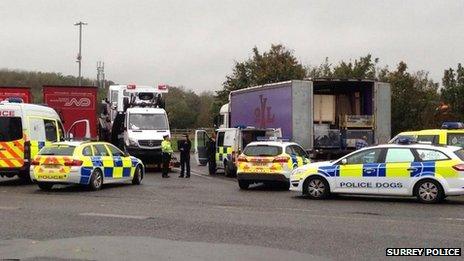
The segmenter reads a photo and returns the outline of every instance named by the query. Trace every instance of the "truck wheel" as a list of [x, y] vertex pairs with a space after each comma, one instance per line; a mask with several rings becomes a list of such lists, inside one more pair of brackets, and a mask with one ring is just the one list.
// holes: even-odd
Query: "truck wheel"
[[437, 182], [433, 180], [427, 179], [425, 180], [419, 181], [417, 185], [415, 186], [414, 193], [419, 201], [423, 203], [436, 203], [441, 201], [445, 198], [444, 193], [444, 191], [441, 185]]
[[314, 177], [309, 178], [304, 182], [303, 189], [303, 194], [307, 196], [312, 199], [324, 199], [328, 197], [330, 193], [330, 190], [328, 182], [324, 179], [318, 176], [314, 176]]
[[143, 176], [141, 167], [139, 166], [137, 166], [136, 170], [135, 168], [134, 176], [132, 182], [133, 185], [140, 185], [142, 181]]
[[250, 183], [247, 181], [242, 180], [238, 180], [238, 184], [240, 189], [243, 190], [248, 190]]
[[37, 182], [38, 187], [42, 190], [46, 191], [50, 191], [52, 188], [54, 184], [52, 183], [39, 182], [38, 184]]
[[102, 172], [98, 169], [96, 169], [92, 172], [89, 184], [89, 189], [94, 191], [99, 190], [102, 188], [103, 182], [103, 177]]

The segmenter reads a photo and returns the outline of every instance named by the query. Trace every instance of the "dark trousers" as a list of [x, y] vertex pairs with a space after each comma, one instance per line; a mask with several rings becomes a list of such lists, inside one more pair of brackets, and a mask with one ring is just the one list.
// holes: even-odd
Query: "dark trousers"
[[171, 154], [167, 153], [162, 153], [162, 175], [163, 177], [168, 176], [169, 169], [171, 158]]
[[181, 171], [180, 176], [184, 176], [184, 173], [186, 173], [186, 176], [189, 177], [190, 175], [190, 155], [182, 155], [181, 153], [180, 159], [181, 167]]

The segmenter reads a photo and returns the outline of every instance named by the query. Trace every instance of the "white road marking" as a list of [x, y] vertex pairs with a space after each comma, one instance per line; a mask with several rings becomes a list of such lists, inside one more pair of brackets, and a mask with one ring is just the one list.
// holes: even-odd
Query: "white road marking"
[[464, 218], [439, 218], [441, 219], [455, 221], [464, 221]]
[[0, 210], [17, 210], [20, 208], [18, 207], [14, 207], [4, 206], [0, 206]]
[[151, 217], [145, 216], [127, 215], [116, 214], [98, 213], [79, 213], [80, 216], [84, 216], [101, 217], [109, 217], [116, 218], [133, 219], [137, 219], [141, 220], [148, 219]]

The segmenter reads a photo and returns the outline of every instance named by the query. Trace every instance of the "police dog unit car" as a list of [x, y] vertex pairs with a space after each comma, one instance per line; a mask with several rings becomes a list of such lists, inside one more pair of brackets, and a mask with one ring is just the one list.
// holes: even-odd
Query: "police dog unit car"
[[347, 155], [337, 160], [309, 164], [298, 168], [291, 173], [291, 190], [299, 191], [313, 199], [324, 199], [331, 193], [362, 194], [406, 196], [415, 196], [420, 202], [429, 203], [439, 202], [447, 196], [458, 195], [464, 195], [464, 149], [457, 147], [436, 146], [419, 144], [398, 145], [394, 143], [364, 148]]
[[104, 183], [132, 182], [132, 184], [139, 185], [143, 178], [145, 169], [142, 161], [123, 152], [113, 145], [105, 142], [87, 142], [59, 142], [47, 147], [42, 148], [31, 163], [30, 178], [38, 184], [39, 188], [46, 190], [51, 189], [54, 184], [78, 184], [87, 186], [92, 190], [99, 190]]
[[299, 144], [292, 142], [286, 142], [276, 140], [278, 141], [262, 141], [252, 142], [247, 145], [242, 154], [238, 157], [237, 162], [238, 167], [237, 176], [238, 184], [241, 189], [248, 189], [249, 185], [255, 183], [278, 183], [282, 188], [289, 189], [290, 183], [289, 183], [291, 171], [296, 168], [310, 162], [309, 156]]

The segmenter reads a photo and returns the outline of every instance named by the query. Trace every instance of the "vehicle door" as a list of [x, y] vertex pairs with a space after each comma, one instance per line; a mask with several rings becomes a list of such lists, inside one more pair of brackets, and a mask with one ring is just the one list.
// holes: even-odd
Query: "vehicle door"
[[22, 119], [17, 111], [9, 110], [0, 110], [0, 168], [20, 168], [24, 166], [25, 152], [24, 145], [25, 137], [23, 136]]
[[359, 151], [349, 155], [336, 162], [339, 167], [338, 177], [336, 177], [333, 192], [360, 193], [372, 194], [379, 192], [375, 185], [378, 176], [384, 176], [385, 169], [385, 165], [383, 162], [382, 156], [383, 150], [380, 148], [373, 148]]
[[211, 140], [211, 139], [205, 130], [197, 130], [195, 131], [194, 150], [195, 158], [197, 162], [198, 165], [206, 165], [209, 160], [209, 144]]
[[413, 177], [421, 175], [423, 171], [427, 171], [428, 168], [424, 165], [430, 165], [430, 163], [422, 164], [411, 148], [389, 148], [386, 152], [385, 159], [386, 169], [385, 176], [380, 176], [377, 181], [376, 185], [379, 190], [379, 193], [386, 194], [394, 194], [399, 195], [407, 193], [413, 183], [414, 178]]
[[57, 120], [53, 119], [37, 117], [28, 117], [29, 133], [31, 159], [35, 157], [37, 154], [43, 147], [51, 145], [51, 143], [58, 141], [60, 136]]
[[235, 165], [235, 159], [236, 153], [239, 149], [239, 132], [241, 132], [237, 129], [229, 129], [225, 131], [224, 140], [222, 151], [222, 157], [223, 159], [227, 159], [228, 162], [233, 162]]
[[93, 166], [95, 167], [99, 167], [103, 170], [104, 178], [104, 179], [108, 180], [112, 180], [113, 178], [113, 172], [114, 164], [113, 159], [110, 153], [104, 144], [94, 144], [96, 145], [92, 145], [94, 153], [94, 155], [92, 158]]
[[113, 162], [113, 179], [126, 179], [130, 178], [132, 173], [133, 173], [132, 168], [132, 162], [131, 158], [119, 149], [113, 145], [111, 144], [106, 144], [106, 145], [112, 156]]

